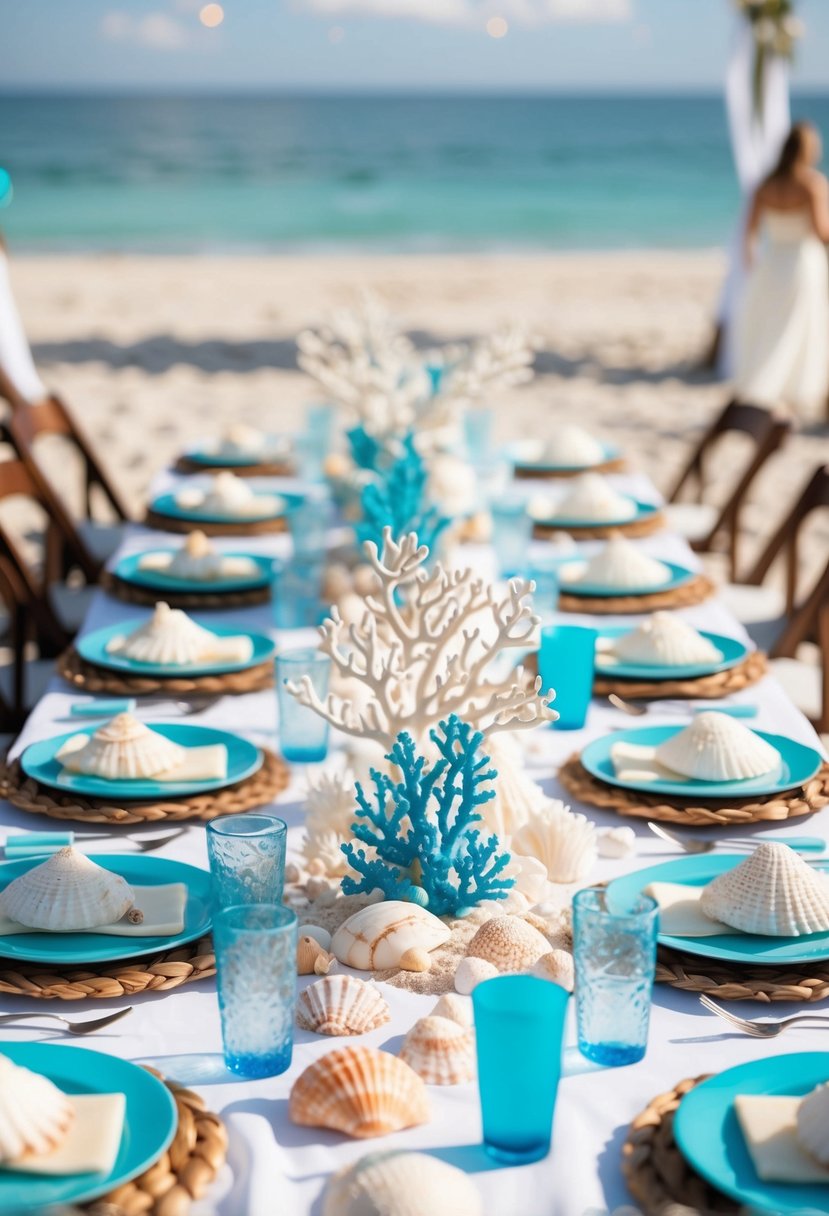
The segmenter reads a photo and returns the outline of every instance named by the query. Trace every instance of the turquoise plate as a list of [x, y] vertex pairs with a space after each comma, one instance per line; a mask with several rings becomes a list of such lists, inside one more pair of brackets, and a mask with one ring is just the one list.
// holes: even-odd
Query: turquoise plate
[[253, 652], [251, 658], [245, 662], [233, 661], [169, 665], [142, 662], [120, 655], [109, 653], [106, 648], [108, 642], [114, 637], [123, 636], [135, 629], [142, 623], [139, 618], [99, 629], [76, 640], [75, 648], [83, 659], [100, 667], [140, 675], [167, 677], [174, 678], [181, 675], [196, 676], [213, 675], [239, 671], [256, 666], [269, 660], [274, 653], [275, 643], [265, 635], [227, 626], [214, 626], [201, 622], [197, 622], [221, 637], [246, 635], [253, 641]]
[[301, 496], [278, 493], [274, 494], [260, 494], [256, 497], [276, 497], [280, 502], [279, 508], [275, 511], [262, 515], [250, 516], [242, 516], [226, 513], [212, 512], [206, 513], [198, 508], [183, 508], [177, 502], [173, 493], [160, 496], [150, 503], [151, 509], [158, 514], [171, 518], [198, 523], [236, 524], [240, 525], [260, 523], [264, 521], [281, 518], [287, 514], [302, 501]]
[[829, 1210], [829, 1184], [765, 1183], [758, 1178], [736, 1116], [734, 1101], [737, 1096], [747, 1094], [802, 1096], [829, 1079], [829, 1054], [825, 1052], [788, 1053], [769, 1057], [731, 1068], [701, 1083], [683, 1097], [674, 1118], [673, 1134], [684, 1159], [715, 1188], [753, 1211], [775, 1215], [824, 1216]]
[[262, 753], [254, 744], [232, 733], [212, 728], [181, 723], [152, 724], [152, 729], [181, 745], [190, 747], [224, 743], [228, 751], [228, 769], [226, 778], [200, 781], [160, 782], [150, 779], [108, 780], [91, 775], [66, 772], [54, 756], [66, 740], [80, 733], [92, 733], [93, 729], [79, 730], [30, 744], [21, 755], [20, 762], [25, 773], [41, 785], [99, 798], [116, 799], [146, 799], [183, 797], [229, 786], [242, 781], [260, 768], [263, 760]]
[[[632, 500], [636, 508], [636, 514], [626, 520], [602, 520], [571, 518], [559, 516], [541, 517], [532, 515], [534, 523], [549, 528], [565, 530], [572, 528], [587, 529], [612, 528], [623, 528], [628, 525], [644, 521], [656, 515], [662, 509], [657, 505], [636, 500]], [[665, 588], [656, 588], [660, 590]]]
[[[738, 933], [712, 937], [686, 937], [659, 933], [659, 943], [670, 948], [706, 958], [766, 966], [785, 965], [829, 960], [829, 931], [796, 938], [775, 938]], [[719, 875], [745, 860], [747, 853], [737, 855], [716, 853], [699, 856], [686, 856], [613, 879], [608, 888], [608, 900], [616, 897], [625, 904], [653, 882], [677, 883], [691, 887], [702, 887]], [[829, 872], [829, 859], [810, 863], [823, 871]]]
[[[258, 569], [249, 576], [203, 580], [188, 580], [166, 574], [162, 571], [142, 569], [139, 564], [144, 554], [138, 553], [122, 557], [115, 565], [113, 573], [122, 581], [154, 591], [162, 595], [166, 592], [179, 592], [189, 594], [210, 594], [259, 589], [271, 585], [273, 559], [259, 555], [230, 552], [226, 556], [250, 558]], [[174, 554], [177, 549], [150, 549], [148, 552], [164, 552]]]
[[558, 473], [567, 474], [589, 471], [611, 461], [619, 459], [622, 450], [612, 445], [605, 444], [603, 459], [596, 464], [565, 465], [540, 462], [527, 461], [520, 458], [520, 449], [514, 445], [507, 449], [507, 456], [512, 462], [515, 468], [525, 473], [531, 474], [535, 472], [541, 475]]
[[[145, 855], [91, 855], [91, 860], [106, 869], [120, 875], [132, 886], [154, 886], [182, 882], [187, 888], [184, 929], [181, 934], [169, 936], [127, 937], [87, 933], [34, 933], [0, 936], [0, 954], [3, 958], [58, 965], [86, 965], [155, 954], [202, 937], [210, 930], [210, 872], [181, 862]], [[3, 863], [0, 867], [0, 891], [11, 881], [47, 859], [41, 857]]]
[[290, 447], [274, 444], [269, 447], [267, 445], [257, 454], [247, 454], [227, 455], [214, 451], [199, 449], [189, 449], [185, 453], [186, 458], [196, 464], [202, 465], [208, 470], [212, 468], [248, 468], [257, 466], [261, 464], [276, 464], [284, 461], [286, 465], [290, 462], [291, 456]]
[[[671, 576], [669, 580], [656, 586], [635, 586], [622, 589], [609, 587], [605, 584], [568, 582], [566, 578], [561, 579], [561, 590], [578, 596], [595, 597], [642, 595], [652, 595], [672, 590], [686, 584], [696, 577], [694, 572], [686, 568], [672, 563], [662, 563], [669, 569]], [[586, 563], [582, 560], [569, 559], [560, 566], [562, 573], [568, 564], [582, 566]], [[619, 632], [626, 632], [625, 627], [621, 627]]]
[[67, 1094], [122, 1093], [126, 1096], [125, 1120], [121, 1143], [112, 1171], [107, 1175], [91, 1173], [55, 1176], [39, 1176], [0, 1168], [0, 1210], [12, 1216], [42, 1211], [49, 1206], [79, 1204], [100, 1197], [141, 1174], [159, 1159], [173, 1140], [178, 1120], [175, 1102], [170, 1092], [161, 1081], [136, 1064], [85, 1047], [3, 1041], [1, 1051], [14, 1063], [44, 1075]]
[[780, 767], [769, 774], [750, 779], [719, 782], [706, 782], [695, 780], [622, 781], [616, 777], [610, 754], [611, 746], [619, 741], [654, 747], [683, 729], [683, 725], [670, 725], [635, 728], [602, 736], [589, 742], [581, 753], [581, 761], [586, 770], [601, 781], [619, 787], [690, 798], [724, 799], [753, 795], [764, 796], [797, 788], [812, 778], [822, 765], [822, 758], [816, 750], [787, 737], [760, 731], [754, 732], [777, 750], [781, 757]]
[[[714, 645], [723, 655], [722, 662], [710, 664], [690, 664], [670, 666], [625, 662], [601, 663], [599, 651], [596, 658], [596, 669], [599, 674], [624, 679], [648, 680], [653, 681], [697, 678], [720, 672], [732, 668], [741, 662], [749, 652], [748, 647], [737, 639], [700, 630], [702, 636]], [[614, 639], [632, 631], [630, 626], [602, 627], [599, 632], [601, 638]]]

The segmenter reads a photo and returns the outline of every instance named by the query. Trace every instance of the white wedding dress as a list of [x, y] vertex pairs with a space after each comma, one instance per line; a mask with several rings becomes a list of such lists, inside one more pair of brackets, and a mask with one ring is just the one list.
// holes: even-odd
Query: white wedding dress
[[805, 422], [824, 420], [829, 389], [829, 269], [825, 247], [814, 233], [806, 210], [788, 211], [768, 209], [764, 216], [762, 241], [755, 264], [749, 276], [737, 318], [735, 337], [735, 391], [740, 400], [762, 405], [790, 407]]

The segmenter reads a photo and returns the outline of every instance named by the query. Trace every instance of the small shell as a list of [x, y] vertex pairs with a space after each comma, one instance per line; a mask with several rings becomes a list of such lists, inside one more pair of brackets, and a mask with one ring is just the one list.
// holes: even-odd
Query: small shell
[[329, 1128], [356, 1138], [379, 1136], [427, 1122], [431, 1116], [424, 1082], [405, 1062], [386, 1052], [360, 1046], [348, 1046], [330, 1051], [316, 1060], [301, 1073], [291, 1089], [288, 1113], [293, 1122], [305, 1126]]
[[285, 880], [286, 884], [295, 884], [301, 881], [302, 876], [302, 872], [299, 866], [294, 863], [290, 862], [286, 864], [285, 871]]
[[567, 951], [559, 949], [553, 949], [541, 957], [534, 965], [531, 970], [531, 974], [543, 979], [552, 981], [569, 992], [573, 992], [575, 981], [573, 956]]
[[605, 858], [620, 859], [632, 855], [635, 850], [636, 834], [632, 828], [625, 826], [614, 828], [610, 828], [600, 831], [597, 840], [597, 847], [599, 856]]
[[46, 1077], [14, 1064], [8, 1057], [0, 1056], [0, 1163], [7, 1164], [27, 1155], [40, 1156], [50, 1152], [63, 1141], [74, 1118], [74, 1108], [70, 1099]]
[[467, 947], [467, 956], [486, 960], [501, 972], [517, 972], [533, 966], [541, 956], [549, 951], [550, 945], [547, 939], [536, 929], [519, 917], [493, 917], [480, 926]]
[[430, 1016], [446, 1018], [466, 1028], [471, 1028], [473, 1024], [473, 1008], [471, 998], [454, 992], [450, 992], [441, 996], [431, 1011]]
[[596, 861], [596, 830], [594, 824], [583, 815], [574, 813], [560, 801], [550, 800], [534, 811], [511, 841], [513, 853], [534, 857], [546, 866], [548, 880], [558, 883], [571, 883], [583, 881]]
[[454, 974], [454, 986], [457, 993], [463, 995], [469, 995], [478, 983], [499, 975], [498, 969], [491, 963], [481, 958], [465, 957], [459, 961]]
[[309, 877], [306, 886], [306, 895], [310, 901], [315, 901], [331, 889], [331, 885], [325, 877], [319, 876]]
[[429, 970], [431, 966], [431, 958], [428, 952], [421, 948], [413, 947], [406, 950], [401, 956], [399, 961], [399, 965], [401, 969], [412, 972], [425, 972]]
[[327, 952], [314, 937], [307, 935], [298, 938], [296, 955], [297, 967], [297, 975], [304, 975], [313, 974], [315, 970], [315, 964], [320, 956], [326, 956]]
[[331, 947], [339, 961], [358, 970], [382, 970], [399, 966], [401, 957], [412, 947], [429, 951], [446, 941], [450, 935], [450, 930], [442, 921], [419, 905], [407, 902], [386, 900], [363, 908], [346, 920], [334, 934]]
[[325, 1192], [321, 1216], [483, 1216], [483, 1206], [479, 1192], [472, 1180], [459, 1169], [425, 1153], [391, 1151], [370, 1154], [341, 1170], [330, 1179]]
[[447, 1018], [432, 1015], [418, 1020], [407, 1033], [400, 1051], [400, 1058], [410, 1065], [427, 1084], [446, 1085], [460, 1084], [473, 1079], [475, 1075], [475, 1052], [473, 1031]]
[[298, 996], [297, 1021], [299, 1026], [315, 1033], [334, 1036], [361, 1034], [377, 1028], [390, 1020], [389, 1006], [375, 986], [353, 976], [341, 974], [328, 976], [313, 983]]
[[326, 951], [330, 950], [331, 938], [331, 934], [325, 929], [319, 926], [305, 923], [299, 926], [298, 933], [299, 937], [307, 936], [312, 938]]
[[113, 924], [129, 913], [133, 906], [133, 892], [123, 877], [98, 865], [78, 850], [67, 846], [59, 850], [46, 860], [18, 876], [0, 894], [0, 911], [10, 919], [28, 928], [52, 932], [69, 932]]

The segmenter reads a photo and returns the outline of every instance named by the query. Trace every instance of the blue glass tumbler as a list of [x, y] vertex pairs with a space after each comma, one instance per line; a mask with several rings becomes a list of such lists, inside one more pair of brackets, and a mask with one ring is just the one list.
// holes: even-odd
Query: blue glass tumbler
[[469, 461], [474, 465], [487, 460], [490, 454], [493, 417], [492, 410], [479, 406], [475, 406], [467, 409], [464, 415], [464, 439]]
[[321, 702], [327, 697], [331, 666], [330, 657], [317, 650], [308, 648], [281, 651], [276, 657], [275, 668], [277, 690], [280, 749], [285, 760], [297, 763], [312, 763], [324, 760], [327, 754], [329, 725], [325, 719], [301, 703], [288, 689], [288, 685], [298, 685], [306, 676]]
[[332, 502], [327, 496], [309, 494], [289, 511], [287, 519], [293, 547], [294, 559], [309, 558], [313, 561], [324, 562], [328, 532], [332, 519]]
[[531, 975], [499, 976], [478, 984], [472, 992], [485, 1151], [496, 1160], [511, 1164], [523, 1164], [544, 1158], [550, 1150], [553, 1117], [561, 1066], [561, 1053], [568, 993], [558, 985]]
[[490, 507], [492, 522], [492, 542], [498, 575], [503, 578], [512, 578], [525, 568], [527, 551], [530, 541], [533, 524], [524, 500], [508, 498], [493, 502]]
[[559, 561], [552, 557], [538, 557], [531, 560], [527, 576], [536, 584], [532, 599], [533, 610], [540, 618], [543, 625], [550, 625], [556, 618], [560, 589], [560, 580]]
[[243, 1077], [254, 1079], [279, 1075], [290, 1067], [292, 1056], [296, 992], [297, 915], [294, 911], [280, 904], [253, 904], [222, 908], [213, 917], [213, 932], [217, 969], [217, 983], [225, 1063], [229, 1070]]
[[321, 596], [324, 571], [324, 551], [315, 555], [307, 554], [298, 555], [286, 560], [274, 559], [272, 563], [272, 606], [274, 623], [277, 629], [309, 628], [319, 625], [324, 614]]
[[247, 904], [281, 903], [283, 894], [286, 852], [287, 826], [283, 820], [271, 814], [252, 813], [221, 816], [208, 822], [206, 832], [213, 904], [217, 908]]
[[557, 624], [542, 627], [538, 664], [543, 689], [554, 688], [556, 693], [554, 707], [560, 716], [554, 724], [554, 729], [567, 730], [581, 729], [585, 724], [592, 693], [595, 664], [596, 631], [582, 626]]

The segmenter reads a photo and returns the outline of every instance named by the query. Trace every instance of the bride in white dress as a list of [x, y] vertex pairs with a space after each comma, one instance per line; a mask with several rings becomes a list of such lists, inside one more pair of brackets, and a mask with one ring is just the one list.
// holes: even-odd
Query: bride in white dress
[[821, 159], [821, 142], [817, 130], [806, 122], [794, 125], [783, 147], [778, 164], [754, 195], [747, 221], [745, 255], [750, 271], [737, 320], [735, 336], [735, 388], [738, 399], [758, 404], [787, 407], [808, 423], [825, 418], [829, 391], [829, 270], [824, 242], [829, 241], [829, 183], [814, 167]]

